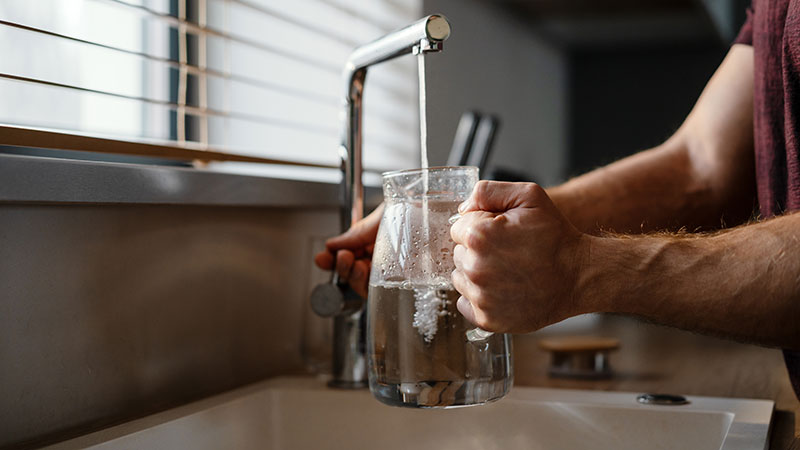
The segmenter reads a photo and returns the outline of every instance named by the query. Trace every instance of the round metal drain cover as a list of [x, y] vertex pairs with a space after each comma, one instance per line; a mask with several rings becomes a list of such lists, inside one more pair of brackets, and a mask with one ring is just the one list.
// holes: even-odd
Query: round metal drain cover
[[637, 397], [637, 401], [642, 404], [661, 405], [683, 405], [691, 403], [684, 396], [664, 394], [642, 394]]

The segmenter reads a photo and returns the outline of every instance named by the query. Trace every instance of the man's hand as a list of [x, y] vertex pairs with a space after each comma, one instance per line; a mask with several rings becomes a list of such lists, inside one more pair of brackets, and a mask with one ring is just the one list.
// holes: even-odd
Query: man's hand
[[454, 251], [455, 270], [452, 275], [454, 286], [462, 295], [457, 304], [459, 311], [471, 322], [489, 331], [502, 332], [529, 332], [587, 311], [576, 303], [573, 288], [584, 257], [587, 240], [558, 210], [541, 187], [532, 183], [509, 183], [481, 181], [476, 186], [471, 197], [459, 208], [462, 216], [451, 228], [451, 235], [456, 244]]
[[341, 282], [347, 281], [352, 289], [364, 298], [367, 298], [367, 285], [368, 285], [372, 254], [378, 229], [383, 212], [383, 204], [382, 204], [366, 217], [352, 226], [347, 232], [326, 241], [326, 249], [315, 256], [315, 264], [325, 270], [337, 270]]

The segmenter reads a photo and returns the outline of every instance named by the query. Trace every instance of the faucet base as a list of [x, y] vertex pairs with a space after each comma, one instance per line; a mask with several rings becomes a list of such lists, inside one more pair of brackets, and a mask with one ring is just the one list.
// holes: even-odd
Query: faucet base
[[359, 389], [363, 389], [368, 387], [368, 383], [361, 381], [332, 380], [327, 383], [328, 387], [339, 389], [347, 389], [352, 390]]

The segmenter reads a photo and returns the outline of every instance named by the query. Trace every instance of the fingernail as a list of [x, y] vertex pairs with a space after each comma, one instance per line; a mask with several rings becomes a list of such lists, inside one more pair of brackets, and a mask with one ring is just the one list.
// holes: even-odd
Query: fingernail
[[458, 211], [459, 213], [463, 213], [466, 210], [467, 206], [467, 201], [463, 202], [458, 206]]
[[457, 309], [464, 317], [470, 318], [472, 314], [472, 306], [468, 299], [463, 296], [460, 296], [457, 301]]

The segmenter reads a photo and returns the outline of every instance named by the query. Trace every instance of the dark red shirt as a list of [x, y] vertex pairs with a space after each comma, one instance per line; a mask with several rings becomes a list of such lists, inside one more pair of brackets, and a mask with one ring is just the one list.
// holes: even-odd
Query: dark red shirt
[[[757, 192], [761, 217], [770, 217], [800, 208], [800, 0], [753, 0], [747, 20], [734, 43], [752, 45], [754, 52], [754, 133]], [[783, 351], [795, 393], [800, 399], [800, 352]]]

